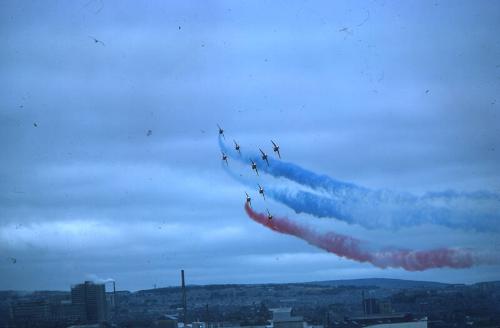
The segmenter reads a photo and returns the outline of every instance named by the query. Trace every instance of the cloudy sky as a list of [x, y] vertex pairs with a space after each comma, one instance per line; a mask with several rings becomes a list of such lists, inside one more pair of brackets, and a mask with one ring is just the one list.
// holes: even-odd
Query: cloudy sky
[[[468, 283], [500, 279], [500, 265], [485, 265], [462, 270], [432, 270], [420, 272], [376, 268], [331, 255], [290, 236], [276, 234], [249, 220], [243, 210], [245, 188], [223, 173], [217, 141], [217, 122], [225, 128], [227, 140], [237, 139], [245, 148], [271, 150], [269, 139], [279, 140], [284, 159], [329, 176], [375, 189], [388, 189], [416, 193], [445, 190], [500, 192], [500, 2], [485, 1], [237, 1], [140, 1], [83, 0], [79, 1], [1, 1], [0, 6], [0, 150], [0, 289], [69, 289], [69, 285], [92, 275], [117, 280], [117, 288], [133, 290], [179, 284], [179, 269], [185, 269], [188, 283], [258, 283], [381, 277]], [[486, 246], [499, 250], [498, 234], [457, 231], [431, 226], [394, 232], [369, 231], [332, 220], [322, 220], [322, 228], [340, 230], [360, 238], [424, 248], [432, 246]], [[263, 211], [267, 207], [292, 219], [318, 221], [269, 201], [264, 204], [255, 190], [248, 190], [256, 200], [255, 209]]]

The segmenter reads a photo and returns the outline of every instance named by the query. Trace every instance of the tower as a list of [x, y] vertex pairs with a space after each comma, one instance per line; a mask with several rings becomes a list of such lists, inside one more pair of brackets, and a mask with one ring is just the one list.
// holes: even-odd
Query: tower
[[187, 323], [187, 299], [186, 292], [185, 281], [184, 270], [181, 270], [181, 279], [182, 297], [183, 315], [183, 319], [184, 327], [186, 327]]

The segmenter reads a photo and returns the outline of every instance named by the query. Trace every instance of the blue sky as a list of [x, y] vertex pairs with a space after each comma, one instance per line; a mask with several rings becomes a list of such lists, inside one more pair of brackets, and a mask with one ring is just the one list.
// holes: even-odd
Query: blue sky
[[[500, 279], [498, 265], [481, 266], [465, 270], [431, 270], [414, 274], [394, 269], [383, 270], [330, 255], [292, 237], [275, 234], [250, 221], [243, 212], [244, 188], [221, 171], [216, 124], [224, 126], [228, 140], [237, 139], [245, 148], [270, 147], [269, 139], [279, 140], [285, 159], [329, 176], [372, 188], [419, 193], [444, 190], [500, 192], [500, 111], [500, 3], [488, 1], [341, 1], [141, 2], [90, 0], [70, 2], [4, 1], [0, 4], [0, 33], [3, 45], [0, 50], [0, 247], [0, 289], [64, 289], [90, 275], [116, 278], [119, 288], [136, 289], [178, 284], [180, 268], [186, 269], [188, 283], [241, 283], [301, 281], [374, 277], [463, 282]], [[498, 234], [458, 231], [431, 226], [397, 232], [369, 231], [333, 220], [319, 221], [271, 202], [255, 204], [301, 221], [314, 220], [323, 227], [349, 233], [361, 239], [422, 247], [439, 246], [486, 246], [498, 253]]]

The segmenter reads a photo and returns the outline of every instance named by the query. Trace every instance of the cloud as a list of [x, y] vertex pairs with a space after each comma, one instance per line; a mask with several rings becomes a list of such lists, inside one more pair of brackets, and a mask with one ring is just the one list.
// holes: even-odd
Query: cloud
[[[330, 276], [337, 266], [344, 278], [381, 275], [418, 278], [398, 271], [382, 272], [348, 262], [309, 263], [298, 254], [296, 268], [284, 277], [278, 260], [272, 267], [246, 265], [240, 258], [316, 252], [312, 246], [285, 236], [277, 237], [247, 220], [240, 208], [244, 189], [237, 186], [220, 170], [219, 150], [215, 141], [217, 123], [224, 125], [229, 139], [236, 138], [245, 148], [270, 147], [269, 138], [279, 140], [285, 158], [320, 172], [375, 189], [385, 188], [417, 192], [450, 189], [499, 191], [499, 117], [494, 103], [499, 83], [497, 35], [498, 21], [490, 5], [478, 4], [445, 8], [424, 2], [404, 5], [339, 3], [271, 3], [264, 9], [256, 3], [217, 2], [210, 5], [189, 3], [141, 5], [130, 2], [106, 2], [99, 11], [85, 0], [77, 3], [0, 3], [0, 34], [5, 43], [0, 54], [0, 126], [0, 223], [2, 255], [18, 257], [16, 265], [1, 261], [3, 288], [66, 288], [89, 273], [114, 278], [126, 289], [178, 282], [178, 268], [189, 268], [191, 282], [227, 282], [302, 281]], [[490, 269], [473, 269], [452, 278], [473, 281], [498, 277]], [[433, 234], [445, 232], [426, 227], [414, 232], [414, 239], [434, 244]], [[446, 273], [429, 272], [420, 277], [440, 280]], [[337, 31], [345, 26], [354, 30], [349, 38]], [[364, 236], [371, 240], [385, 235], [378, 232]], [[106, 46], [96, 45], [89, 35], [103, 41]], [[421, 24], [420, 12], [426, 12], [426, 25]], [[370, 10], [370, 20], [357, 27]]]

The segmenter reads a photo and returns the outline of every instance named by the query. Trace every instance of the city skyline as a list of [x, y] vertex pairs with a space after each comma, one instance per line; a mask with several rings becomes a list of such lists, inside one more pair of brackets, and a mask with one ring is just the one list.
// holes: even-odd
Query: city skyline
[[360, 280], [289, 284], [192, 286], [186, 289], [180, 287], [170, 288], [158, 288], [134, 292], [120, 291], [104, 294], [104, 283], [95, 283], [88, 281], [71, 286], [71, 291], [42, 291], [31, 293], [1, 292], [0, 305], [0, 324], [9, 327], [30, 327], [34, 322], [40, 327], [59, 327], [63, 328], [77, 324], [98, 324], [105, 326], [114, 325], [118, 327], [187, 327], [199, 328], [234, 327], [318, 328], [355, 327], [384, 323], [391, 324], [406, 323], [432, 327], [483, 326], [488, 323], [493, 326], [499, 322], [498, 306], [500, 282], [457, 285], [389, 279], [364, 279]]

